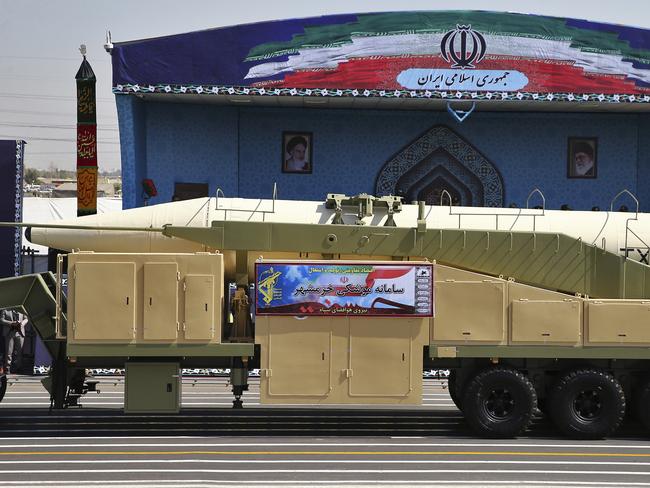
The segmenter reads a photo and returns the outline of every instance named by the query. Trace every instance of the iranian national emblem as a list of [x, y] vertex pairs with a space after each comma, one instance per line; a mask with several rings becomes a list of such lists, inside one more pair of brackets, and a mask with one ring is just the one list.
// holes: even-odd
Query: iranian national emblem
[[474, 63], [478, 63], [484, 58], [486, 51], [486, 41], [482, 34], [472, 30], [471, 25], [457, 25], [455, 30], [449, 31], [443, 36], [440, 47], [443, 59], [448, 62], [453, 62], [452, 68], [475, 68]]

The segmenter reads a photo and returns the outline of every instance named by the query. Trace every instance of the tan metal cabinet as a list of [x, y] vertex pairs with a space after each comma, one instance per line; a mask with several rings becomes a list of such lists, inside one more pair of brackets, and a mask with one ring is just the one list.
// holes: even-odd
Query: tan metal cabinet
[[332, 342], [331, 317], [306, 317], [302, 319], [291, 317], [273, 317], [269, 325], [268, 352], [268, 364], [263, 373], [266, 385], [266, 394], [270, 397], [285, 396], [308, 397], [327, 396], [332, 388], [332, 371], [331, 356]]
[[586, 344], [609, 345], [622, 345], [627, 344], [637, 346], [650, 344], [650, 301], [640, 300], [636, 301], [628, 300], [624, 301], [612, 300], [591, 300], [586, 302], [587, 309], [586, 314]]
[[453, 344], [471, 342], [476, 342], [500, 344], [505, 342], [506, 334], [506, 313], [505, 298], [506, 282], [500, 280], [468, 281], [455, 281], [451, 280], [435, 282], [435, 317], [432, 321], [433, 325], [432, 341], [438, 343], [449, 343]]
[[188, 274], [185, 278], [185, 315], [184, 326], [186, 339], [207, 340], [211, 340], [214, 336], [214, 316], [215, 312], [214, 293], [214, 276], [210, 275], [200, 275]]
[[144, 300], [143, 323], [143, 336], [145, 340], [173, 340], [177, 338], [178, 326], [178, 264], [174, 262], [152, 262], [144, 264]]
[[411, 392], [413, 380], [411, 376], [412, 356], [412, 339], [415, 320], [404, 318], [355, 318], [349, 318], [349, 367], [350, 373], [348, 393], [350, 397], [405, 397]]
[[566, 299], [561, 301], [553, 300], [520, 300], [512, 302], [512, 318], [511, 339], [512, 343], [525, 344], [576, 344], [580, 342], [582, 325], [581, 318], [582, 303], [577, 300]]
[[136, 267], [134, 262], [84, 262], [76, 263], [73, 271], [74, 287], [74, 301], [76, 305], [73, 326], [73, 340], [113, 341], [120, 342], [133, 340], [135, 336], [136, 295], [135, 290], [136, 277], [135, 272]]
[[427, 340], [428, 319], [399, 317], [306, 317], [260, 316], [256, 324], [256, 340], [261, 346], [261, 367], [260, 398], [262, 403], [362, 404], [367, 403], [420, 404], [421, 400], [422, 347]]
[[68, 342], [74, 346], [74, 356], [100, 356], [94, 346], [112, 344], [105, 352], [110, 355], [137, 356], [142, 354], [163, 358], [175, 353], [168, 345], [175, 344], [184, 347], [190, 344], [194, 355], [211, 355], [215, 344], [220, 344], [223, 301], [223, 255], [214, 253], [175, 254], [147, 253], [138, 254], [81, 252], [69, 254], [69, 276], [67, 317], [68, 321]]

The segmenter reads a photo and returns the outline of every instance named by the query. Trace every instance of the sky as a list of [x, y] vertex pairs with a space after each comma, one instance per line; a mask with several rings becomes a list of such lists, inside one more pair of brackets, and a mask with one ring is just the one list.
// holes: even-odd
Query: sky
[[106, 31], [110, 30], [114, 42], [168, 35], [216, 27], [270, 20], [334, 14], [406, 10], [494, 10], [578, 18], [650, 28], [650, 0], [620, 0], [608, 3], [591, 0], [445, 0], [390, 0], [329, 0], [320, 2], [252, 0], [240, 3], [220, 0], [138, 0], [56, 0], [0, 0], [0, 139], [23, 139], [27, 141], [25, 159], [27, 167], [46, 169], [52, 166], [62, 169], [75, 169], [76, 110], [74, 77], [82, 59], [78, 47], [86, 43], [89, 60], [97, 77], [98, 158], [100, 171], [111, 171], [120, 168], [119, 137], [114, 96], [111, 92], [111, 70], [110, 57], [103, 49]]

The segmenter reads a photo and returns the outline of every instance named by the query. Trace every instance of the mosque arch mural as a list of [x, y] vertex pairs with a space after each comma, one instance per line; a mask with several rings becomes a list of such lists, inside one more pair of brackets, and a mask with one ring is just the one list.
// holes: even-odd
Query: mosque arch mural
[[[377, 176], [375, 191], [375, 195], [400, 195], [405, 197], [406, 202], [422, 200], [430, 204], [440, 204], [444, 189], [449, 193], [454, 205], [473, 206], [502, 207], [504, 203], [505, 191], [502, 177], [496, 167], [472, 145], [447, 126], [439, 125], [432, 128], [406, 146], [384, 164]], [[442, 203], [448, 204], [446, 195]]]

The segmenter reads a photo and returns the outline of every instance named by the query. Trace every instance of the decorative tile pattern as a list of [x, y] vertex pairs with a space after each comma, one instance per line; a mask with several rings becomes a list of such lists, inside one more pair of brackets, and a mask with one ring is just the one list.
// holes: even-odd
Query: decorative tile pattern
[[139, 101], [133, 97], [116, 97], [116, 103], [118, 115], [122, 180], [122, 193], [123, 197], [122, 202], [124, 210], [138, 206], [138, 197], [136, 181], [136, 160], [135, 156], [136, 150], [141, 144], [136, 138], [136, 126], [144, 124], [142, 120], [138, 120], [135, 104]]
[[447, 189], [459, 196], [459, 205], [468, 206], [483, 204], [484, 200], [483, 193], [483, 186], [479, 179], [468, 169], [449, 154], [443, 151], [438, 151], [430, 157], [426, 158], [416, 165], [398, 180], [396, 194], [405, 195], [407, 201], [417, 200], [422, 191], [431, 186], [434, 181], [444, 183], [440, 189]]
[[[504, 203], [504, 186], [501, 176], [495, 167], [473, 147], [461, 138], [452, 130], [444, 126], [436, 126], [431, 129], [411, 143], [385, 164], [378, 175], [375, 188], [375, 195], [401, 194], [400, 191], [408, 191], [421, 180], [426, 179], [428, 174], [439, 165], [443, 166], [455, 176], [455, 178], [471, 190], [474, 205], [493, 207], [502, 207]], [[433, 164], [420, 164], [435, 152], [441, 150], [449, 154], [452, 158], [435, 158]], [[399, 179], [408, 174], [409, 178], [405, 181]], [[480, 182], [481, 188], [477, 188], [476, 181]], [[398, 182], [404, 188], [398, 188]]]
[[371, 90], [312, 88], [276, 88], [229, 86], [197, 85], [159, 85], [119, 84], [112, 88], [113, 94], [133, 94], [162, 93], [180, 95], [184, 94], [215, 95], [235, 95], [258, 96], [322, 97], [387, 98], [418, 99], [471, 100], [532, 101], [541, 103], [550, 102], [569, 102], [578, 104], [588, 102], [592, 102], [619, 104], [639, 104], [650, 103], [650, 95], [608, 94], [547, 93], [529, 92], [473, 92], [459, 91], [453, 92], [433, 90]]
[[[15, 194], [15, 222], [22, 222], [23, 212], [23, 193], [24, 155], [24, 150], [25, 142], [21, 140], [16, 140], [16, 151]], [[14, 237], [14, 275], [19, 277], [21, 270], [21, 258], [22, 236], [22, 228], [16, 226]]]
[[[638, 150], [638, 160], [636, 194], [641, 204], [641, 208], [645, 211], [650, 211], [650, 137], [646, 136], [650, 133], [650, 116], [640, 116], [637, 132]], [[635, 208], [632, 202], [624, 202], [630, 209]]]

